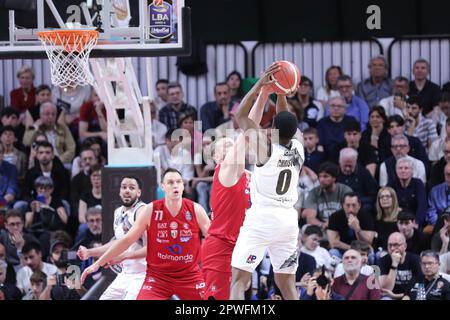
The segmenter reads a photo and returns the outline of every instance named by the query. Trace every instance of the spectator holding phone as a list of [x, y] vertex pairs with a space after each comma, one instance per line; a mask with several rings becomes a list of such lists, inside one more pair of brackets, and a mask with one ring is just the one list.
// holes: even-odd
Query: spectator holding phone
[[302, 294], [301, 300], [345, 300], [345, 298], [341, 295], [332, 290], [332, 288], [334, 281], [329, 270], [328, 272], [323, 265], [321, 268], [317, 268], [314, 272], [312, 277], [307, 281], [307, 289], [303, 295]]
[[40, 112], [40, 118], [31, 127], [27, 127], [24, 135], [23, 142], [24, 146], [30, 146], [36, 135], [42, 133], [46, 135], [48, 140], [51, 144], [53, 146], [55, 155], [59, 157], [66, 167], [70, 169], [71, 163], [74, 157], [76, 145], [72, 135], [70, 131], [67, 127], [56, 122], [57, 112], [56, 105], [51, 102], [46, 102], [41, 105]]

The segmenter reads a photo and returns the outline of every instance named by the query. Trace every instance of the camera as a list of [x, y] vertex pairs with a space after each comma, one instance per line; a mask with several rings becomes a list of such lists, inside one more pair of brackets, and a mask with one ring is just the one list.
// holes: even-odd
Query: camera
[[318, 276], [316, 280], [317, 284], [324, 289], [326, 288], [326, 286], [330, 284], [330, 281], [326, 275], [325, 265], [322, 266], [322, 271], [321, 275]]

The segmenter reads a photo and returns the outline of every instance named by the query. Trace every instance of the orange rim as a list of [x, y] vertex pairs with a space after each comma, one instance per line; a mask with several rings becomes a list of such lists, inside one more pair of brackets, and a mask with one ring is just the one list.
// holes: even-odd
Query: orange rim
[[[95, 30], [84, 30], [60, 29], [52, 30], [36, 32], [41, 41], [44, 41], [48, 44], [60, 46], [64, 46], [65, 48], [70, 49], [67, 51], [74, 50], [79, 51], [84, 49], [84, 46], [92, 40], [96, 40], [99, 36], [99, 32]], [[77, 40], [75, 44], [75, 39]]]

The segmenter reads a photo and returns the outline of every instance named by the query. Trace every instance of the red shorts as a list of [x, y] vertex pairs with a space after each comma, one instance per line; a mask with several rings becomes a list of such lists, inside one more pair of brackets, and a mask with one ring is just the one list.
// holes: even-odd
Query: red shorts
[[202, 270], [206, 285], [205, 292], [205, 300], [212, 296], [217, 300], [229, 300], [231, 277], [231, 259], [234, 245], [219, 238], [213, 235], [209, 235], [205, 240], [202, 247]]
[[144, 283], [137, 297], [137, 300], [169, 300], [174, 295], [178, 296], [179, 299], [184, 300], [202, 300], [204, 296], [205, 283], [202, 274], [198, 273], [185, 275], [175, 278], [163, 277], [154, 273], [147, 273]]

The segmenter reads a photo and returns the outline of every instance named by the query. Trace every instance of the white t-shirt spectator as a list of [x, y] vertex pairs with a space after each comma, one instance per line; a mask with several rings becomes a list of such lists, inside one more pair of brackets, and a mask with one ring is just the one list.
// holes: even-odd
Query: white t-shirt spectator
[[324, 101], [328, 102], [329, 99], [333, 97], [340, 96], [340, 94], [338, 90], [330, 90], [330, 92], [328, 95], [326, 88], [324, 87], [320, 87], [317, 92], [316, 99], [320, 101]]
[[77, 86], [75, 90], [71, 92], [69, 91], [65, 91], [61, 88], [57, 87], [52, 88], [52, 95], [54, 103], [57, 104], [59, 98], [70, 105], [70, 114], [78, 117], [80, 112], [81, 105], [90, 99], [91, 91], [91, 86]]
[[308, 250], [306, 247], [302, 246], [301, 251], [314, 257], [316, 261], [316, 267], [321, 267], [325, 264], [326, 269], [330, 270], [332, 267], [331, 262], [332, 264], [332, 258], [331, 256], [327, 250], [319, 246], [313, 251]]
[[[27, 294], [32, 291], [31, 282], [30, 283], [30, 278], [33, 273], [33, 272], [30, 267], [26, 266], [25, 266], [19, 270], [16, 277], [16, 287], [20, 289], [24, 294]], [[46, 274], [47, 276], [56, 274], [57, 270], [56, 266], [45, 262], [43, 262], [43, 265], [42, 272]]]
[[394, 96], [390, 96], [390, 97], [385, 98], [380, 101], [379, 104], [380, 105], [385, 109], [386, 115], [387, 117], [395, 115], [398, 115], [404, 118], [404, 115], [402, 110], [394, 106]]
[[171, 154], [167, 145], [161, 145], [156, 148], [154, 152], [154, 156], [159, 158], [159, 162], [161, 167], [161, 172], [164, 172], [166, 169], [171, 168], [177, 169], [182, 175], [184, 181], [190, 181], [194, 176], [194, 170], [193, 161], [191, 157], [190, 152], [183, 148], [177, 146], [172, 150], [173, 156]]
[[157, 146], [162, 145], [166, 144], [165, 143], [165, 135], [167, 132], [167, 126], [158, 120], [154, 119], [152, 119], [152, 137], [153, 141], [152, 141], [154, 150]]

